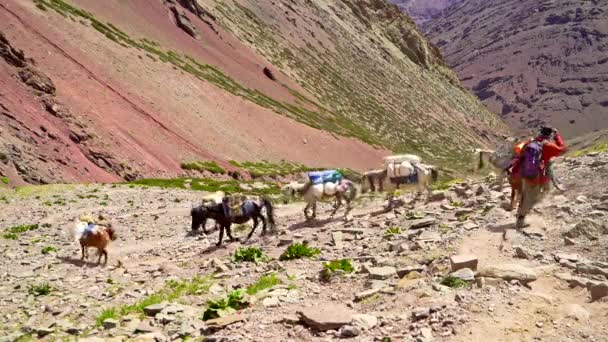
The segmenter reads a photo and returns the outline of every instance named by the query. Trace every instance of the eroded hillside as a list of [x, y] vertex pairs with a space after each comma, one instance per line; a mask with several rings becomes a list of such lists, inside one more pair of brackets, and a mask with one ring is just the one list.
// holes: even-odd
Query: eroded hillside
[[497, 1], [469, 0], [451, 7], [424, 25], [424, 29], [446, 56], [450, 66], [458, 73], [463, 83], [479, 97], [490, 110], [499, 113], [512, 127], [524, 129], [547, 123], [558, 127], [570, 137], [608, 127], [608, 25], [606, 19], [608, 12], [608, 2], [596, 0], [575, 1], [567, 0], [554, 1], [514, 0]]
[[[18, 183], [22, 181], [33, 183], [92, 180], [99, 181], [181, 175], [181, 162], [196, 160], [214, 160], [227, 170], [235, 169], [227, 160], [290, 160], [313, 166], [338, 166], [362, 169], [375, 166], [388, 150], [420, 153], [437, 162], [458, 168], [459, 156], [472, 145], [485, 144], [505, 129], [501, 121], [483, 108], [471, 94], [463, 90], [454, 74], [446, 66], [439, 51], [418, 33], [412, 21], [395, 7], [379, 1], [293, 1], [289, 2], [251, 1], [99, 1], [21, 0], [0, 2], [0, 31], [4, 35], [0, 68], [2, 116], [2, 173]], [[41, 81], [50, 88], [36, 86]]]

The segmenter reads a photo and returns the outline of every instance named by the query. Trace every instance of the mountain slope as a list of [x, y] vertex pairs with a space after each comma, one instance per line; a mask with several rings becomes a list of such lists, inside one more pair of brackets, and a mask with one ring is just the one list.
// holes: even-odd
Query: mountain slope
[[460, 2], [461, 0], [390, 0], [390, 2], [397, 5], [402, 10], [408, 14], [416, 23], [420, 25], [430, 20], [434, 16], [440, 13], [440, 12], [453, 4]]
[[557, 126], [569, 137], [608, 127], [608, 20], [608, 2], [594, 0], [582, 1], [562, 0], [558, 1], [510, 0], [491, 1], [469, 0], [451, 7], [424, 25], [424, 29], [445, 54], [447, 59], [467, 87], [473, 90], [489, 109], [502, 114], [503, 118], [513, 127], [523, 129], [547, 123]]
[[[180, 175], [182, 162], [192, 160], [215, 160], [226, 169], [234, 169], [227, 160], [290, 160], [314, 166], [349, 167], [359, 169], [374, 167], [387, 149], [423, 154], [438, 162], [453, 164], [471, 144], [483, 144], [506, 128], [498, 118], [485, 110], [473, 96], [462, 89], [454, 74], [447, 69], [440, 53], [417, 32], [411, 20], [392, 6], [376, 1], [343, 1], [333, 5], [323, 1], [258, 2], [252, 1], [120, 1], [0, 0], [0, 30], [6, 37], [5, 49], [23, 50], [21, 65], [13, 65], [7, 56], [0, 63], [4, 91], [0, 95], [3, 106], [2, 128], [3, 173], [30, 182], [48, 182], [62, 180], [111, 180]], [[43, 93], [19, 74], [30, 69], [53, 84], [55, 91]]]

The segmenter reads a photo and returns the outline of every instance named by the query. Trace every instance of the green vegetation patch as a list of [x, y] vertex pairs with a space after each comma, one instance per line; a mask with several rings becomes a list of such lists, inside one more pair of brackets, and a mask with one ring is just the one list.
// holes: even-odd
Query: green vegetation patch
[[9, 183], [9, 178], [7, 177], [1, 177], [0, 180], [3, 184], [8, 185]]
[[25, 225], [15, 226], [5, 229], [3, 234], [3, 238], [5, 239], [9, 239], [16, 240], [19, 236], [19, 235], [28, 231], [38, 230], [39, 226], [38, 224], [34, 224], [32, 225]]
[[[148, 186], [166, 188], [189, 189], [200, 191], [213, 192], [222, 191], [228, 194], [235, 193], [239, 193], [247, 195], [256, 195], [260, 196], [267, 195], [280, 195], [281, 191], [277, 184], [273, 183], [263, 183], [263, 187], [259, 187], [252, 181], [222, 180], [205, 179], [197, 178], [173, 178], [171, 179], [141, 179], [127, 183], [130, 187], [137, 186]], [[241, 187], [241, 184], [246, 185], [250, 187]]]
[[236, 290], [231, 292], [227, 297], [215, 300], [211, 300], [207, 302], [207, 308], [203, 314], [202, 319], [206, 321], [207, 320], [223, 317], [230, 315], [237, 311], [245, 308], [249, 306], [249, 302], [245, 298], [244, 294], [244, 290]]
[[257, 247], [240, 247], [235, 251], [234, 256], [234, 261], [239, 262], [254, 262], [256, 263], [266, 261], [268, 258], [261, 248]]
[[181, 168], [184, 170], [206, 171], [210, 172], [214, 174], [224, 174], [227, 172], [223, 168], [218, 165], [215, 161], [194, 161], [192, 162], [186, 162], [181, 164]]
[[572, 158], [573, 157], [578, 157], [586, 155], [592, 153], [597, 153], [608, 152], [608, 142], [601, 142], [594, 145], [575, 151], [571, 153]]
[[342, 259], [340, 260], [334, 260], [330, 262], [327, 262], [323, 263], [324, 270], [325, 269], [335, 273], [336, 270], [340, 270], [343, 271], [347, 273], [351, 273], [355, 270], [350, 259]]
[[[161, 290], [144, 298], [133, 304], [122, 306], [118, 308], [108, 308], [101, 312], [96, 318], [96, 322], [102, 322], [107, 318], [113, 318], [117, 319], [124, 316], [135, 313], [144, 314], [144, 308], [151, 305], [158, 304], [166, 301], [171, 302], [175, 301], [184, 296], [196, 296], [204, 294], [208, 291], [212, 284], [211, 277], [194, 277], [189, 280], [169, 280]], [[106, 317], [110, 312], [114, 317]], [[113, 283], [113, 280], [109, 280], [108, 283]]]
[[450, 276], [448, 276], [442, 280], [441, 284], [447, 286], [451, 288], [462, 288], [470, 286], [470, 282], [464, 280], [456, 277]]
[[440, 181], [435, 182], [432, 186], [432, 189], [440, 191], [441, 190], [447, 190], [451, 188], [453, 186], [457, 184], [463, 183], [464, 181], [463, 179], [455, 178], [456, 179], [452, 179]]
[[316, 256], [321, 253], [320, 249], [311, 247], [304, 243], [294, 243], [287, 247], [287, 249], [280, 255], [280, 260], [290, 260], [304, 258], [311, 258]]
[[269, 275], [262, 275], [258, 281], [247, 288], [247, 294], [254, 295], [262, 291], [270, 288], [281, 283], [280, 279], [274, 273]]
[[115, 308], [110, 308], [108, 309], [104, 309], [96, 318], [96, 327], [99, 327], [103, 325], [103, 322], [107, 319], [118, 319], [120, 318], [119, 314], [116, 310]]
[[312, 168], [301, 164], [285, 162], [276, 163], [272, 163], [264, 161], [260, 162], [244, 162], [230, 161], [231, 164], [250, 173], [252, 177], [259, 177], [268, 176], [272, 177], [289, 175], [303, 172], [307, 172], [322, 169], [320, 168]]
[[401, 233], [401, 227], [390, 227], [385, 231], [385, 235], [397, 235]]
[[55, 252], [59, 251], [58, 250], [56, 247], [50, 246], [44, 246], [46, 247], [42, 248], [42, 254], [49, 254]]
[[46, 283], [41, 283], [43, 284], [35, 285], [31, 285], [28, 289], [28, 294], [32, 295], [36, 297], [43, 296], [47, 295], [54, 291], [54, 289], [50, 284]]

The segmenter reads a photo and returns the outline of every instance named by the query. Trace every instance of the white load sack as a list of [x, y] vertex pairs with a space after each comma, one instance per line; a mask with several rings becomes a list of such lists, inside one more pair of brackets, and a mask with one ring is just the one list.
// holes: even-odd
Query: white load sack
[[398, 163], [394, 163], [388, 164], [387, 170], [389, 179], [390, 178], [405, 177], [411, 176], [414, 172], [414, 167], [410, 162], [404, 161], [405, 162]]
[[336, 194], [338, 183], [328, 182], [324, 184], [324, 194], [327, 196], [332, 196]]
[[404, 162], [408, 162], [412, 164], [417, 164], [421, 163], [421, 158], [418, 156], [410, 154], [405, 154], [403, 155], [397, 155], [384, 157], [384, 162], [386, 166], [387, 166], [393, 163], [397, 163], [398, 164]]
[[314, 195], [316, 198], [320, 198], [323, 197], [324, 191], [324, 184], [315, 184], [317, 185], [312, 185], [312, 191]]

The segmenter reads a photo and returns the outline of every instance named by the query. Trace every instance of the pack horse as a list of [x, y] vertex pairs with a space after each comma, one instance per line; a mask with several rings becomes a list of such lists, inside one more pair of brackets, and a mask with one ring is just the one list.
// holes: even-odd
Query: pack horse
[[[318, 201], [329, 198], [335, 198], [334, 208], [330, 216], [333, 217], [341, 206], [343, 199], [346, 203], [346, 209], [344, 215], [345, 219], [352, 208], [351, 204], [358, 194], [357, 186], [351, 181], [344, 178], [340, 172], [336, 170], [327, 170], [323, 171], [308, 172], [308, 181], [303, 183], [299, 182], [291, 182], [283, 187], [284, 194], [289, 197], [301, 196], [307, 204], [304, 210], [304, 214], [307, 220], [316, 218], [316, 205]], [[308, 213], [312, 209], [312, 215]]]
[[363, 192], [372, 191], [387, 191], [391, 193], [398, 189], [415, 186], [419, 193], [426, 191], [430, 196], [432, 183], [436, 181], [438, 177], [438, 172], [434, 166], [423, 164], [421, 158], [415, 155], [407, 154], [405, 155], [397, 155], [384, 158], [384, 167], [381, 169], [369, 171], [363, 174], [362, 181], [362, 186]]

